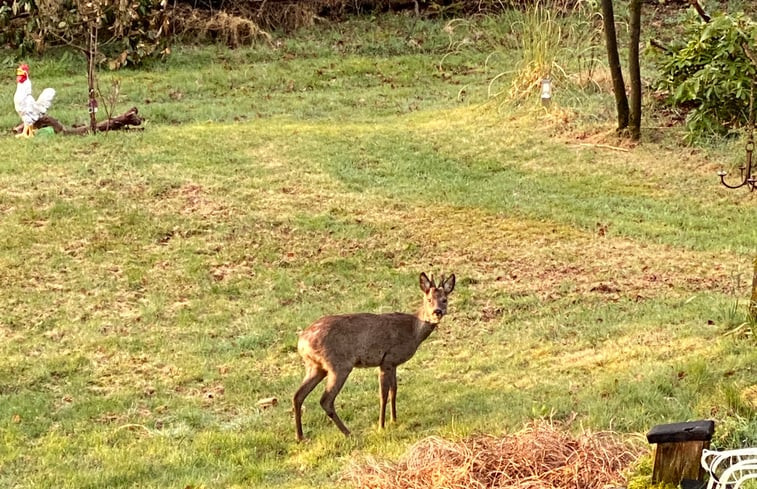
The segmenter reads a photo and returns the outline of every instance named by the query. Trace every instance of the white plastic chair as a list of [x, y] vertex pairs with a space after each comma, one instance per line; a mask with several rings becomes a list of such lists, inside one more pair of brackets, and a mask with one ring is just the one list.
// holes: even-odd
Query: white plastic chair
[[739, 489], [745, 481], [752, 479], [757, 479], [757, 448], [743, 448], [734, 450], [716, 451], [704, 449], [701, 458], [701, 465], [709, 475], [708, 489]]

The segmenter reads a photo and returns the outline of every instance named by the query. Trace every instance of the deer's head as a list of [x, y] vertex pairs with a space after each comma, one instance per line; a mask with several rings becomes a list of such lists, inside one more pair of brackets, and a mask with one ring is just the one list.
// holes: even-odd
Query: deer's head
[[424, 299], [422, 311], [424, 320], [431, 323], [438, 323], [447, 312], [447, 296], [454, 290], [455, 284], [455, 275], [453, 274], [446, 278], [442, 275], [439, 286], [436, 285], [432, 277], [430, 280], [425, 273], [421, 273], [419, 281], [420, 287], [424, 294]]

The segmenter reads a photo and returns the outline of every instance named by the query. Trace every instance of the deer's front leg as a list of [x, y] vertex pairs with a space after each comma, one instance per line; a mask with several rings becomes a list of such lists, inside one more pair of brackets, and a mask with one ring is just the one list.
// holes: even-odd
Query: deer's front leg
[[[381, 366], [379, 373], [380, 399], [379, 426], [383, 429], [385, 426], [385, 417], [387, 400], [390, 396], [392, 381], [394, 370], [392, 367]], [[392, 419], [395, 419], [393, 397], [392, 399]]]

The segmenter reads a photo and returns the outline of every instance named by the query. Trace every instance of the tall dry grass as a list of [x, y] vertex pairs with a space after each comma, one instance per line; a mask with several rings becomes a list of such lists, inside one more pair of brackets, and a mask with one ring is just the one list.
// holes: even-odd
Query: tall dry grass
[[[515, 45], [511, 47], [521, 53], [521, 58], [513, 68], [499, 72], [489, 82], [488, 92], [490, 97], [504, 97], [509, 101], [522, 101], [533, 97], [538, 91], [543, 79], [550, 79], [554, 85], [564, 88], [601, 88], [597, 78], [601, 65], [601, 18], [594, 3], [587, 0], [568, 2], [564, 0], [538, 0], [526, 6], [519, 17], [511, 21], [510, 26]], [[503, 80], [511, 81], [503, 84]]]

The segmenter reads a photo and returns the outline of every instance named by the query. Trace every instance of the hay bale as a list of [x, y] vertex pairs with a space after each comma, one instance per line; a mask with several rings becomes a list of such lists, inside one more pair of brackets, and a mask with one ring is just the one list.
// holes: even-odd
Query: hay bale
[[369, 458], [352, 464], [346, 469], [345, 478], [357, 487], [375, 489], [487, 488], [560, 489], [602, 489], [622, 482], [624, 470], [641, 454], [642, 450], [622, 441], [615, 434], [585, 432], [575, 436], [549, 421], [532, 422], [518, 433], [502, 437], [487, 435], [477, 435], [455, 442], [436, 437], [429, 437], [417, 443], [396, 463]]

